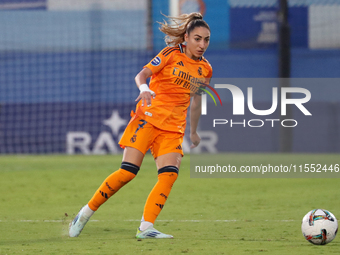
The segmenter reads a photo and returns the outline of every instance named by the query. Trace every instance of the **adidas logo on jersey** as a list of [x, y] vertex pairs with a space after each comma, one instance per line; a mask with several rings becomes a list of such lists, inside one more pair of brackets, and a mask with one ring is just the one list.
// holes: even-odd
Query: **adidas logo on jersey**
[[177, 65], [184, 66], [183, 62], [181, 61], [177, 63]]

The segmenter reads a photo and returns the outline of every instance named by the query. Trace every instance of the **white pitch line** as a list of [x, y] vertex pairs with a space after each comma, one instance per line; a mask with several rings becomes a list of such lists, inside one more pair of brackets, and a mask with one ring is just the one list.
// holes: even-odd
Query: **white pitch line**
[[[250, 221], [244, 220], [157, 220], [157, 222], [205, 222], [242, 222], [240, 221], [249, 222], [259, 222], [263, 221], [268, 222], [290, 222], [299, 221], [297, 220], [248, 220]], [[61, 223], [67, 221], [67, 219], [63, 220], [16, 220], [15, 222], [31, 223], [35, 222], [52, 223]], [[90, 220], [90, 222], [109, 222], [114, 221], [116, 220]], [[121, 221], [130, 222], [140, 222], [140, 220], [138, 219], [129, 219], [127, 220], [123, 220]], [[0, 220], [0, 224], [2, 222], [14, 222], [12, 221], [4, 220]]]
[[[157, 220], [157, 222], [235, 222], [240, 220]], [[134, 221], [140, 222], [140, 220], [136, 220], [133, 219], [129, 220], [125, 220], [123, 221], [136, 222]]]

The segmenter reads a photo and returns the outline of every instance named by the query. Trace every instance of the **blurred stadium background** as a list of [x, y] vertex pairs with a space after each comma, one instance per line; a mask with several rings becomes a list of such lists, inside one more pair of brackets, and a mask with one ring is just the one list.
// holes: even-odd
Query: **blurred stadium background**
[[[117, 143], [129, 120], [130, 112], [136, 106], [134, 101], [138, 94], [134, 81], [136, 73], [165, 46], [162, 35], [158, 30], [157, 21], [162, 21], [162, 14], [186, 13], [196, 11], [202, 12], [212, 31], [211, 44], [205, 56], [214, 68], [214, 78], [277, 78], [281, 76], [280, 67], [280, 0], [189, 0], [171, 1], [137, 0], [0, 0], [0, 154], [24, 154], [114, 154], [122, 152]], [[307, 108], [313, 113], [312, 117], [302, 119], [298, 126], [292, 130], [292, 152], [340, 152], [340, 88], [337, 83], [340, 73], [340, 0], [288, 0], [288, 18], [290, 30], [290, 46], [289, 77], [294, 78], [310, 78], [304, 87], [312, 92], [312, 99]], [[195, 151], [222, 152], [280, 152], [280, 127], [255, 129], [249, 127], [233, 129], [229, 127], [218, 133], [207, 130], [201, 121], [202, 145]], [[271, 102], [271, 96], [266, 93], [255, 93], [254, 101], [260, 104]], [[190, 140], [186, 137], [183, 147], [188, 153]], [[231, 105], [230, 98], [223, 101]]]

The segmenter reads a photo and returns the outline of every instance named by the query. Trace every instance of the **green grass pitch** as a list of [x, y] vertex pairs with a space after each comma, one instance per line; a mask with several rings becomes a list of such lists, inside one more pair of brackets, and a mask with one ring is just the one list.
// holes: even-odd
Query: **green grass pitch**
[[[310, 178], [291, 179], [273, 178], [208, 178], [190, 178], [189, 165], [189, 156], [184, 156], [179, 176], [164, 208], [154, 226], [161, 231], [174, 235], [174, 239], [166, 240], [136, 240], [135, 235], [147, 196], [157, 180], [157, 171], [152, 158], [147, 154], [140, 171], [135, 179], [122, 189], [97, 211], [78, 238], [67, 237], [68, 225], [80, 208], [87, 202], [104, 179], [113, 171], [119, 168], [122, 156], [61, 156], [0, 156], [0, 255], [26, 254], [102, 254], [252, 254], [338, 254], [340, 249], [339, 237], [326, 246], [315, 246], [304, 240], [300, 229], [302, 217], [310, 210], [316, 208], [328, 209], [340, 218], [340, 198], [339, 179], [335, 178], [322, 179]], [[232, 164], [254, 164], [269, 159], [279, 163], [295, 162], [308, 163], [315, 161], [340, 161], [340, 155], [312, 154], [226, 154]]]

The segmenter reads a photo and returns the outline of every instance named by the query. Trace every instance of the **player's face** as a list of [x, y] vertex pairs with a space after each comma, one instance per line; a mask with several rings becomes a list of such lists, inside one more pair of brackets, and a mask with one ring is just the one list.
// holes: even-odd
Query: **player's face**
[[210, 30], [205, 27], [196, 27], [195, 29], [191, 31], [189, 35], [185, 33], [186, 48], [186, 52], [187, 56], [195, 60], [199, 59], [204, 53], [208, 47], [209, 46], [210, 38]]

